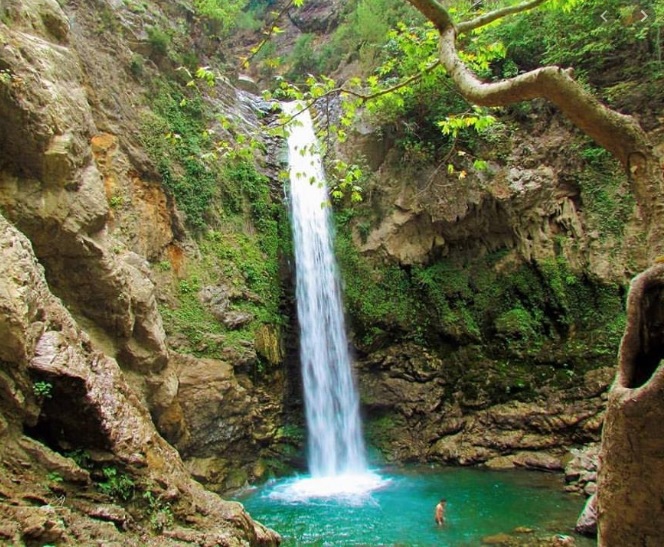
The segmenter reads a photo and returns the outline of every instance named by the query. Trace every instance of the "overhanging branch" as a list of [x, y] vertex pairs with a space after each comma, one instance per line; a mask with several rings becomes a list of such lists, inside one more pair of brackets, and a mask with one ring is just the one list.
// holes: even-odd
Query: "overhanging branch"
[[332, 91], [347, 94], [361, 99], [365, 102], [396, 91], [417, 81], [422, 79], [424, 75], [432, 71], [437, 67], [441, 66], [441, 62], [439, 60], [434, 62], [421, 71], [406, 79], [392, 86], [370, 94], [365, 94], [349, 89], [343, 87], [343, 86]]
[[332, 96], [346, 94], [361, 99], [362, 103], [372, 100], [387, 94], [392, 93], [421, 79], [426, 74], [441, 66], [440, 60], [434, 62], [420, 72], [392, 86], [373, 93], [367, 94], [347, 88], [342, 86], [331, 89], [319, 96], [311, 99], [302, 101], [303, 107], [288, 117], [282, 123], [276, 124], [279, 126], [285, 126], [292, 120], [296, 118], [306, 110], [310, 109], [320, 102], [327, 99]]
[[268, 29], [263, 32], [266, 36], [250, 53], [250, 55], [243, 59], [239, 67], [245, 69], [250, 63], [266, 45], [271, 40], [274, 33], [276, 24], [281, 18], [294, 4], [293, 0], [288, 1], [280, 11], [274, 14], [273, 18], [271, 19], [266, 27]]
[[543, 67], [512, 78], [493, 83], [484, 83], [462, 62], [457, 53], [455, 44], [456, 34], [453, 26], [441, 32], [440, 58], [443, 65], [463, 96], [468, 100], [482, 106], [502, 106], [536, 98], [545, 98], [554, 103], [571, 122], [614, 155], [625, 167], [629, 166], [631, 154], [643, 152], [646, 141], [643, 131], [632, 117], [623, 115], [604, 106], [571, 77], [569, 70], [564, 70], [556, 66]]
[[407, 0], [436, 26], [441, 36], [439, 54], [441, 63], [465, 99], [482, 106], [503, 106], [540, 97], [554, 103], [572, 123], [620, 161], [628, 175], [642, 217], [648, 229], [649, 256], [664, 255], [664, 178], [659, 159], [648, 137], [635, 119], [606, 107], [571, 77], [571, 70], [564, 70], [556, 66], [546, 66], [515, 77], [492, 83], [482, 82], [461, 60], [456, 50], [456, 39], [459, 32], [467, 32], [502, 17], [535, 7], [547, 0], [530, 0], [513, 7], [495, 11], [462, 24], [456, 27], [446, 9], [437, 0]]
[[471, 20], [460, 23], [456, 25], [458, 34], [466, 33], [486, 25], [501, 18], [521, 12], [530, 10], [548, 1], [549, 0], [530, 0], [520, 4], [495, 10], [479, 16]]
[[447, 10], [439, 3], [435, 0], [406, 0], [412, 5], [434, 24], [439, 31], [441, 31], [453, 25], [453, 22]]

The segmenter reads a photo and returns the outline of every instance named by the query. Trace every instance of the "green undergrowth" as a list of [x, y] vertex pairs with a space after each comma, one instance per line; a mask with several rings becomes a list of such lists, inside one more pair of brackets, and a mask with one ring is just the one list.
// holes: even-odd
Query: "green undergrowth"
[[[187, 268], [187, 276], [179, 280], [173, 292], [175, 297], [171, 305], [163, 305], [161, 310], [168, 335], [183, 334], [186, 340], [185, 351], [200, 357], [222, 357], [230, 348], [240, 352], [254, 341], [256, 330], [263, 325], [279, 326], [286, 322], [280, 310], [283, 295], [279, 272], [279, 257], [289, 252], [290, 242], [287, 214], [281, 203], [273, 203], [270, 195], [268, 179], [259, 174], [249, 161], [243, 159], [226, 164], [222, 169], [225, 185], [220, 191], [219, 203], [222, 216], [216, 229], [208, 229], [198, 239], [199, 257], [191, 260]], [[206, 287], [222, 287], [229, 300], [228, 311], [248, 313], [252, 320], [238, 328], [227, 328], [201, 300], [200, 291]]]
[[203, 100], [197, 96], [189, 96], [175, 86], [157, 82], [151, 103], [152, 111], [142, 117], [141, 139], [146, 151], [155, 164], [165, 187], [174, 196], [177, 206], [184, 213], [187, 226], [195, 232], [201, 232], [214, 217], [213, 213], [215, 206], [220, 200], [220, 191], [223, 184], [222, 170], [216, 162], [206, 162], [203, 158], [210, 157], [214, 150], [214, 144], [207, 130], [211, 122], [210, 116], [205, 110]]
[[[190, 265], [188, 276], [178, 282], [176, 293], [177, 303], [173, 306], [162, 306], [161, 310], [166, 330], [169, 335], [179, 333], [187, 337], [187, 351], [197, 356], [220, 358], [228, 348], [240, 349], [253, 341], [256, 329], [263, 325], [281, 325], [285, 321], [279, 310], [282, 294], [278, 266], [280, 248], [277, 235], [277, 222], [270, 223], [268, 232], [243, 233], [244, 218], [236, 216], [235, 225], [228, 219], [223, 231], [208, 231], [199, 242], [201, 259]], [[229, 311], [249, 313], [253, 319], [238, 329], [228, 329], [200, 300], [200, 290], [208, 286], [223, 286], [230, 299]]]
[[[170, 296], [160, 308], [169, 339], [175, 340], [179, 350], [201, 357], [226, 357], [243, 361], [252, 347], [256, 331], [264, 325], [280, 326], [284, 321], [279, 309], [282, 297], [278, 258], [290, 250], [290, 234], [286, 212], [278, 200], [272, 201], [269, 180], [257, 170], [256, 163], [258, 142], [246, 136], [227, 118], [216, 120], [205, 94], [205, 81], [193, 77], [187, 85], [161, 81], [154, 82], [150, 101], [151, 111], [143, 116], [141, 131], [143, 145], [158, 170], [164, 187], [173, 197], [178, 210], [184, 213], [186, 226], [198, 243], [199, 253], [188, 257], [186, 268], [172, 284]], [[201, 290], [211, 288], [228, 301], [226, 308], [213, 314], [213, 305], [202, 301]], [[226, 326], [223, 321], [228, 313], [245, 315], [240, 324]], [[163, 272], [171, 267], [167, 261], [154, 266]], [[213, 83], [215, 73], [205, 71]], [[220, 134], [213, 138], [215, 126]]]
[[592, 368], [613, 364], [625, 323], [624, 302], [624, 287], [604, 283], [588, 275], [573, 271], [562, 257], [530, 262], [517, 261], [506, 251], [495, 252], [480, 258], [464, 261], [441, 259], [427, 266], [402, 267], [374, 262], [358, 254], [342, 224], [339, 230], [337, 249], [343, 275], [346, 307], [355, 341], [360, 348], [370, 351], [399, 342], [411, 341], [443, 353], [448, 357], [463, 348], [477, 348], [463, 366], [471, 377], [472, 360], [491, 362], [496, 376], [512, 375], [515, 388], [532, 380], [532, 367], [549, 367], [548, 376], [560, 384]]
[[596, 230], [599, 235], [600, 241], [606, 242], [609, 237], [618, 241], [622, 240], [626, 224], [632, 217], [635, 205], [635, 201], [624, 172], [616, 162], [605, 149], [593, 146], [588, 146], [580, 150], [579, 154], [583, 159], [583, 166], [576, 176], [576, 180], [580, 188], [582, 205], [589, 231]]
[[[63, 454], [75, 461], [78, 466], [89, 471], [92, 485], [98, 493], [108, 498], [112, 503], [120, 505], [127, 509], [132, 517], [146, 524], [152, 533], [158, 534], [174, 525], [176, 520], [174, 509], [162, 487], [150, 480], [132, 474], [127, 470], [108, 462], [102, 463], [94, 460], [88, 451], [83, 449], [76, 449]], [[48, 478], [51, 484], [56, 483], [55, 489], [61, 490], [64, 479], [57, 473], [50, 473]]]

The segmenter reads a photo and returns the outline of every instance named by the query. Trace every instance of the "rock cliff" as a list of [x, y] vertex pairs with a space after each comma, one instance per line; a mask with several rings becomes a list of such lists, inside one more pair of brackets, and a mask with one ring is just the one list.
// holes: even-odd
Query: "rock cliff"
[[[633, 202], [610, 214], [624, 215], [618, 231], [607, 225], [608, 214], [598, 215], [584, 181], [588, 176], [603, 177], [604, 189], [621, 176], [607, 171], [593, 173], [578, 151], [588, 145], [554, 114], [543, 110], [502, 136], [499, 149], [486, 148], [484, 157], [492, 158], [486, 171], [475, 172], [463, 154], [455, 161], [455, 172], [409, 160], [397, 145], [385, 146], [385, 131], [363, 131], [351, 145], [375, 161], [376, 174], [367, 191], [371, 201], [346, 224], [359, 255], [344, 244], [340, 253], [345, 267], [349, 313], [359, 353], [358, 374], [368, 418], [367, 432], [392, 458], [465, 464], [507, 465], [562, 468], [570, 447], [599, 440], [608, 389], [612, 381], [614, 360], [624, 323], [623, 304], [626, 279], [645, 265], [646, 250], [642, 244], [643, 229]], [[550, 460], [527, 463], [528, 451], [546, 455]], [[616, 186], [616, 204], [626, 192], [625, 182]], [[390, 287], [399, 287], [400, 298], [390, 298]], [[468, 174], [461, 181], [456, 174], [465, 168]], [[505, 412], [519, 419], [503, 422]]]
[[[277, 545], [279, 536], [252, 521], [240, 504], [223, 501], [192, 480], [177, 452], [156, 432], [147, 409], [127, 383], [116, 361], [95, 348], [94, 342], [84, 333], [59, 299], [52, 294], [29, 241], [3, 218], [0, 222], [1, 271], [3, 278], [0, 327], [4, 342], [0, 351], [2, 392], [0, 430], [3, 439], [0, 478], [2, 492], [0, 536], [6, 542], [24, 544], [67, 542], [90, 544], [101, 539], [105, 544], [162, 545], [208, 544], [213, 545]], [[126, 509], [110, 502], [108, 493], [127, 501], [135, 490], [141, 497]], [[49, 443], [61, 451], [66, 448], [64, 455], [51, 449]]]
[[[277, 545], [279, 536], [251, 520], [240, 504], [223, 501], [193, 481], [178, 452], [161, 437], [185, 438], [189, 453], [194, 453], [205, 417], [187, 391], [196, 367], [219, 371], [226, 388], [220, 398], [234, 411], [209, 418], [223, 430], [239, 429], [251, 438], [249, 422], [261, 420], [255, 416], [232, 418], [243, 408], [231, 401], [254, 401], [228, 366], [181, 357], [169, 350], [149, 260], [168, 260], [175, 272], [194, 251], [171, 195], [160, 183], [160, 176], [140, 143], [141, 117], [149, 114], [145, 85], [136, 75], [159, 77], [160, 67], [175, 71], [176, 64], [162, 57], [158, 40], [147, 35], [157, 24], [170, 25], [169, 16], [187, 17], [187, 8], [154, 2], [139, 7], [120, 2], [60, 2], [53, 0], [7, 1], [1, 4], [0, 43], [0, 237], [2, 280], [0, 284], [1, 380], [2, 492], [0, 538], [11, 543], [40, 544], [60, 542], [145, 545], [196, 544], [217, 545]], [[239, 104], [238, 94], [227, 85], [223, 100]], [[239, 435], [206, 438], [227, 446]]]

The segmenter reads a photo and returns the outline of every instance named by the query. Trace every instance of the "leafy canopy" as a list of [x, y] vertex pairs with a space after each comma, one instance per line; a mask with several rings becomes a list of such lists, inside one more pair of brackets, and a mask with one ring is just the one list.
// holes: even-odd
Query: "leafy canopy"
[[235, 25], [238, 17], [242, 10], [245, 6], [246, 0], [194, 0], [194, 6], [197, 12], [204, 17], [214, 22], [222, 33], [230, 31]]

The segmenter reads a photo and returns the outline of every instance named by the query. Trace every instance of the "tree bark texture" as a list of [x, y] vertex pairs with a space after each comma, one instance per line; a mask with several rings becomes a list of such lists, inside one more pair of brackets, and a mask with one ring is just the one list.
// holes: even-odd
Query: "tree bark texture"
[[627, 309], [627, 325], [620, 349], [618, 374], [609, 395], [607, 412], [603, 430], [598, 481], [598, 538], [600, 546], [651, 546], [662, 545], [664, 538], [664, 445], [664, 367], [660, 364], [664, 354], [664, 264], [657, 264], [632, 280]]

